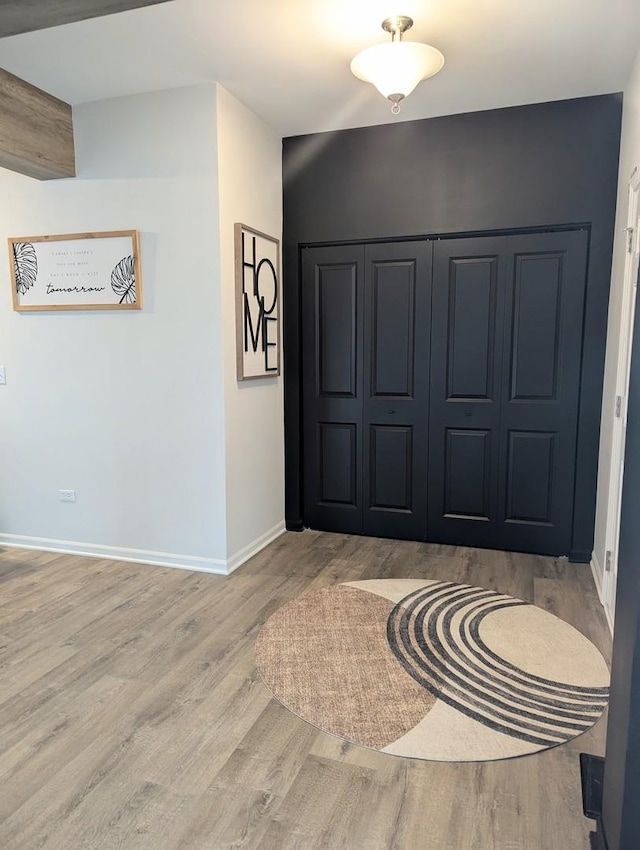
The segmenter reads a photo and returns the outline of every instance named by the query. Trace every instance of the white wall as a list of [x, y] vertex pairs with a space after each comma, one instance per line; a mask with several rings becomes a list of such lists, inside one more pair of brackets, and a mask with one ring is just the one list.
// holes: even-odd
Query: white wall
[[[0, 169], [0, 241], [17, 236], [129, 229], [140, 230], [144, 309], [140, 312], [50, 312], [19, 314], [12, 311], [8, 261], [0, 265], [0, 364], [6, 367], [7, 385], [0, 388], [0, 543], [80, 552], [227, 572], [284, 530], [283, 378], [237, 383], [235, 372], [234, 223], [239, 221], [281, 239], [282, 224], [281, 138], [220, 86], [211, 84], [88, 104], [73, 109], [78, 177], [43, 183]], [[59, 503], [58, 489], [76, 489], [76, 504]]]
[[594, 550], [593, 563], [597, 581], [605, 563], [607, 512], [609, 496], [609, 479], [611, 471], [611, 459], [619, 341], [621, 326], [622, 297], [625, 261], [626, 241], [624, 229], [627, 225], [628, 204], [627, 199], [627, 189], [633, 169], [640, 166], [640, 54], [639, 50], [624, 96], [623, 118], [617, 211], [608, 323], [608, 336], [603, 399]]
[[236, 378], [234, 223], [239, 222], [281, 240], [282, 228], [282, 146], [280, 137], [223, 88], [218, 85], [217, 107], [220, 216], [220, 248], [224, 330], [225, 438], [227, 525], [227, 557], [231, 567], [262, 543], [272, 539], [284, 530], [284, 454], [283, 377], [238, 382]]
[[[0, 169], [0, 244], [6, 245], [6, 237], [124, 229], [140, 229], [144, 299], [144, 311], [16, 314], [11, 308], [8, 261], [0, 262], [0, 364], [6, 367], [7, 385], [0, 388], [0, 542], [137, 558], [207, 569], [225, 569], [226, 552], [222, 320], [219, 276], [216, 125], [216, 88], [214, 84], [84, 105], [74, 109], [78, 178], [43, 183]], [[59, 503], [59, 488], [76, 489], [77, 504]]]

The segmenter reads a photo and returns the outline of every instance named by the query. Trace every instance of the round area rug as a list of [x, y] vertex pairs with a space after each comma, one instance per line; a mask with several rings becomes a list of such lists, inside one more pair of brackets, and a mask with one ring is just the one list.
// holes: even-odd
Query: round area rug
[[590, 728], [605, 710], [608, 697], [609, 671], [603, 658], [593, 644], [569, 624], [531, 604], [490, 590], [447, 582], [403, 579], [350, 582], [304, 594], [277, 611], [263, 626], [255, 646], [257, 667], [266, 685], [283, 705], [318, 728], [352, 742], [400, 756], [443, 761], [477, 761], [501, 759], [532, 753], [567, 741]]

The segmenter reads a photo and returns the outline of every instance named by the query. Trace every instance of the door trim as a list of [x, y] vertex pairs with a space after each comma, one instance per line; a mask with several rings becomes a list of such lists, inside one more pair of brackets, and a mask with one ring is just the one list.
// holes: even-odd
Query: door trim
[[[619, 342], [617, 353], [617, 363], [614, 408], [607, 413], [612, 424], [612, 444], [608, 480], [608, 492], [605, 539], [605, 560], [610, 552], [609, 569], [606, 563], [600, 564], [595, 552], [591, 568], [598, 571], [594, 576], [612, 633], [614, 625], [623, 478], [626, 431], [633, 333], [635, 317], [635, 304], [640, 262], [640, 168], [636, 167], [632, 173], [628, 186], [628, 206], [626, 231], [633, 227], [631, 250], [624, 244], [625, 254]], [[620, 407], [618, 416], [617, 403]]]

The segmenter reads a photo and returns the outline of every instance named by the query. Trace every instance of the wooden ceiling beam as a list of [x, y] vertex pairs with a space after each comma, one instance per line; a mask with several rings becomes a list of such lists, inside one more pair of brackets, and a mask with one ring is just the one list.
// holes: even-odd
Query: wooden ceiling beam
[[137, 8], [168, 2], [168, 0], [28, 0], [0, 0], [0, 38], [93, 18], [117, 13]]
[[71, 106], [0, 68], [0, 166], [42, 180], [75, 176], [75, 157]]

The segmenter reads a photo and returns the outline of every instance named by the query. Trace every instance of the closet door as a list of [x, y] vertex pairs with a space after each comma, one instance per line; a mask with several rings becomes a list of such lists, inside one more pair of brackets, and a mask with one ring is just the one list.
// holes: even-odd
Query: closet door
[[304, 481], [304, 520], [312, 528], [351, 533], [362, 533], [363, 519], [362, 489], [363, 419], [363, 328], [364, 246], [333, 246], [304, 249], [302, 259], [302, 369]]
[[436, 242], [434, 250], [429, 449], [428, 535], [430, 540], [464, 545], [493, 546], [495, 538], [495, 525], [498, 509], [500, 438], [500, 400], [506, 271], [504, 259], [505, 238], [480, 237]]
[[426, 538], [426, 513], [428, 386], [432, 244], [425, 241], [368, 245], [365, 250], [364, 363], [364, 395], [363, 532], [367, 535], [419, 540]]
[[431, 378], [429, 509], [429, 539], [440, 542], [555, 554], [568, 554], [571, 540], [587, 246], [587, 233], [578, 231], [482, 239], [441, 241], [435, 246]]
[[507, 287], [505, 303], [505, 332], [501, 396], [501, 435], [498, 514], [501, 524], [498, 538], [503, 549], [568, 555], [571, 547], [575, 483], [575, 474], [586, 276], [587, 235], [585, 231], [510, 236], [507, 241]]
[[427, 241], [303, 249], [302, 266], [303, 409], [304, 475], [304, 520], [311, 528], [410, 539], [426, 539], [426, 481], [428, 421], [428, 374], [432, 247]]

